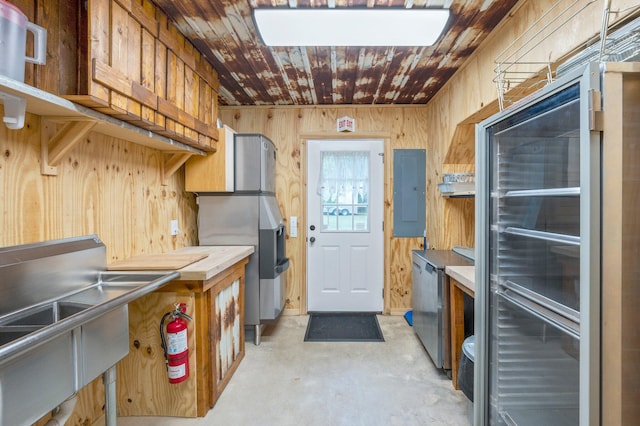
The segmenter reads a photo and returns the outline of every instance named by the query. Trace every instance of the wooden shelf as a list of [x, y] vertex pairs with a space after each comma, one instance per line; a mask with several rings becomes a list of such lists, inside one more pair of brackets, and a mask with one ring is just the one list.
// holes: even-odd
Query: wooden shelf
[[[70, 149], [90, 131], [125, 140], [172, 154], [167, 160], [165, 166], [165, 179], [175, 172], [191, 155], [206, 155], [204, 151], [138, 127], [49, 93], [1, 75], [0, 76], [0, 92], [26, 100], [26, 112], [40, 116], [43, 120], [42, 131], [42, 161], [41, 174], [57, 174], [56, 166], [66, 152]], [[56, 130], [54, 125], [47, 125], [47, 123], [65, 123], [60, 129]]]

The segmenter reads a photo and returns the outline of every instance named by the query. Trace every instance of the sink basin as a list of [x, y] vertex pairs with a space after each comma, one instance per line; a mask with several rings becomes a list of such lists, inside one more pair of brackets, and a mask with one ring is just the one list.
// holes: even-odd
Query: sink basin
[[128, 303], [156, 290], [180, 275], [174, 271], [151, 272], [139, 271], [107, 271], [105, 247], [96, 237], [82, 238], [5, 248], [0, 248], [0, 294], [6, 297], [0, 297], [0, 424], [31, 424], [112, 367], [129, 352], [128, 321]]
[[72, 302], [59, 301], [46, 304], [22, 311], [0, 320], [0, 346], [4, 345], [29, 334], [37, 330], [78, 313], [90, 307], [90, 305]]
[[[177, 276], [176, 272], [153, 272], [135, 271], [131, 272], [109, 271], [99, 271], [96, 282], [70, 292], [65, 293], [53, 300], [43, 302], [5, 314], [0, 315], [0, 358], [6, 355], [7, 350], [5, 346], [26, 336], [30, 337], [29, 341], [20, 341], [15, 343], [23, 346], [32, 346], [42, 340], [39, 335], [64, 332], [72, 329], [107, 312], [117, 308], [154, 290]], [[37, 331], [35, 336], [29, 336]]]
[[66, 318], [78, 313], [90, 307], [91, 305], [73, 302], [61, 301], [56, 301], [44, 305], [35, 307], [21, 312], [16, 313], [5, 319], [0, 322], [0, 328], [5, 328], [9, 326], [45, 326]]
[[157, 281], [166, 279], [166, 273], [148, 272], [150, 273], [138, 272], [117, 272], [105, 271], [99, 273], [97, 282], [77, 292], [66, 296], [62, 299], [64, 302], [89, 305], [97, 305], [131, 295], [134, 291], [143, 290], [150, 284]]

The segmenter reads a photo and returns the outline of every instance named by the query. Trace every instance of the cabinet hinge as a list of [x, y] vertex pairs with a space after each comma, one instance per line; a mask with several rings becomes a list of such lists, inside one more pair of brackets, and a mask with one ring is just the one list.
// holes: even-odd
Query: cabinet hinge
[[601, 93], [599, 90], [591, 89], [588, 96], [589, 102], [589, 129], [592, 131], [603, 131], [603, 113], [601, 105]]

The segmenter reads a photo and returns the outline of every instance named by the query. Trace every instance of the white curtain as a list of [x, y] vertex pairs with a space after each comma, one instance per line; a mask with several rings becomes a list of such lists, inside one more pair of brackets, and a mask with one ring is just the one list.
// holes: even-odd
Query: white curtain
[[369, 184], [369, 153], [366, 151], [321, 151], [321, 162], [320, 175], [318, 179], [317, 193], [321, 196], [323, 201], [333, 203], [338, 202], [338, 197], [340, 197], [339, 203], [352, 203], [365, 202], [362, 198], [364, 194], [368, 194]]

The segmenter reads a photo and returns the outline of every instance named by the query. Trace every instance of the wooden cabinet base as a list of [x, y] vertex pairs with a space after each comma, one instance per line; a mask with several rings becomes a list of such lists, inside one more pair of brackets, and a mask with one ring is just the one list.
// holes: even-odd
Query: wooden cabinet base
[[[159, 416], [202, 417], [213, 407], [244, 356], [244, 282], [246, 258], [206, 281], [173, 281], [161, 290], [148, 295], [129, 305], [130, 353], [117, 365], [117, 407], [119, 416]], [[169, 384], [159, 333], [161, 319], [165, 312], [173, 310], [176, 303], [187, 303], [187, 313], [194, 318], [188, 327], [189, 363], [190, 372], [188, 380], [177, 384]]]

